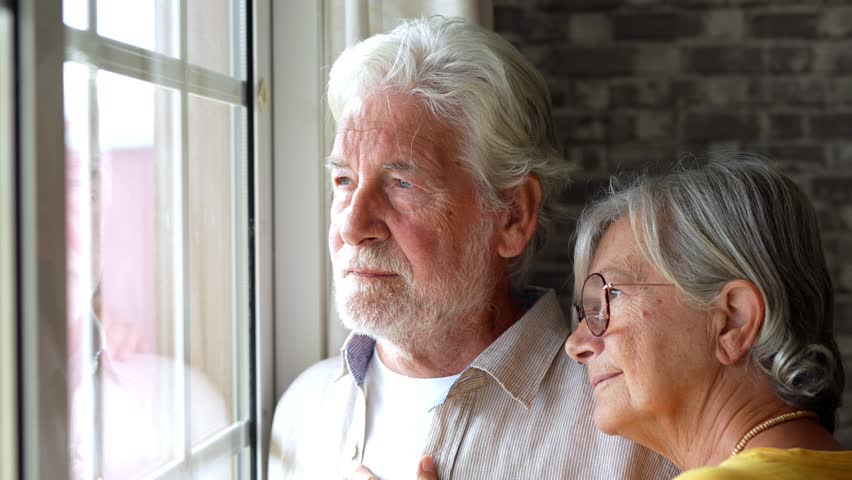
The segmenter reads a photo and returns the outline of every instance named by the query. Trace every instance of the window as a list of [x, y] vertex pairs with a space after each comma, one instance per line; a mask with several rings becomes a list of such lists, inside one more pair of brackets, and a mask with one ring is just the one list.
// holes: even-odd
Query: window
[[0, 2], [0, 418], [4, 419], [0, 424], [0, 478], [14, 478], [18, 477], [17, 466], [17, 422], [6, 420], [17, 418], [16, 394], [17, 376], [15, 314], [15, 245], [14, 200], [13, 133], [12, 54], [12, 25], [10, 12], [6, 9], [4, 2]]
[[139, 2], [116, 0], [64, 0], [63, 7], [66, 53], [64, 68], [65, 194], [69, 451], [72, 479], [182, 478], [248, 479], [255, 468], [255, 433], [251, 303], [253, 259], [250, 239], [252, 194], [248, 73], [248, 18], [245, 0], [166, 0]]

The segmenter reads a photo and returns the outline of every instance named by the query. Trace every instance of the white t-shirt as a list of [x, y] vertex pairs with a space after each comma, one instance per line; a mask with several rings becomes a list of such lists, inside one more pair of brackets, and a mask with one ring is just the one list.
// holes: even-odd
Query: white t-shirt
[[437, 378], [412, 378], [393, 372], [380, 361], [378, 353], [374, 351], [365, 380], [366, 406], [366, 437], [363, 462], [381, 480], [413, 479], [430, 429], [435, 407], [443, 403], [451, 387], [459, 375]]

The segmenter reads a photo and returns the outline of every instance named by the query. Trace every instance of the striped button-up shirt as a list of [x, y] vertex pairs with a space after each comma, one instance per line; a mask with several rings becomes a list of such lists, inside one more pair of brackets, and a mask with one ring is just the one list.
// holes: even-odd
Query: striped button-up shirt
[[[434, 409], [433, 423], [422, 453], [434, 456], [440, 479], [670, 479], [680, 473], [671, 463], [646, 449], [623, 438], [601, 434], [592, 421], [593, 399], [584, 368], [568, 358], [561, 349], [570, 330], [553, 291], [529, 290], [524, 295], [532, 298], [527, 312], [473, 361], [452, 386], [443, 402]], [[269, 463], [269, 480], [344, 478], [362, 458], [366, 428], [364, 381], [374, 347], [374, 340], [353, 334], [345, 343], [340, 356], [318, 363], [295, 380], [278, 404], [273, 424]]]

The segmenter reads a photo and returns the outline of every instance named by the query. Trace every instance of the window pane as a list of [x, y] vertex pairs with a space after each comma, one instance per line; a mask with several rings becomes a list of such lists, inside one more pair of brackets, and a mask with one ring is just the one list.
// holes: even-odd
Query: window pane
[[187, 54], [189, 62], [213, 71], [243, 79], [245, 70], [245, 56], [240, 54], [245, 50], [244, 2], [229, 0], [187, 0]]
[[14, 285], [15, 285], [14, 250], [12, 242], [14, 238], [13, 185], [13, 173], [12, 142], [13, 132], [12, 109], [13, 105], [12, 84], [12, 29], [11, 18], [8, 11], [0, 6], [0, 418], [4, 419], [0, 424], [0, 478], [14, 478], [17, 474], [15, 467], [17, 459], [16, 437], [17, 433], [16, 422], [4, 420], [17, 418], [15, 401], [16, 391], [16, 359]]
[[171, 182], [161, 183], [161, 172], [180, 161], [175, 146], [179, 98], [177, 92], [100, 70], [97, 77], [97, 92], [99, 156], [97, 204], [95, 210], [100, 218], [98, 251], [99, 293], [96, 303], [109, 357], [102, 363], [100, 412], [102, 416], [104, 478], [128, 478], [180, 456], [180, 437], [168, 434], [182, 418], [181, 406], [173, 400], [178, 397], [180, 358], [176, 358], [172, 345], [164, 345], [163, 338], [172, 338], [170, 332], [179, 318], [173, 311], [157, 311], [161, 303], [172, 305], [171, 294], [156, 288], [159, 283], [171, 280], [172, 265], [163, 272], [157, 270], [157, 258], [172, 258], [173, 243], [158, 237], [174, 208], [159, 192], [170, 190]]
[[97, 0], [97, 34], [139, 47], [175, 57], [179, 56], [180, 49], [179, 20], [179, 0], [154, 0], [138, 1], [116, 0]]
[[[137, 73], [144, 81], [106, 71], [113, 68], [134, 76], [140, 67], [135, 57], [115, 48], [108, 62], [98, 66], [71, 62], [65, 64], [65, 95], [67, 184], [69, 389], [71, 443], [74, 478], [122, 479], [179, 472], [213, 472], [203, 478], [242, 478], [230, 451], [217, 452], [219, 460], [211, 461], [203, 453], [205, 444], [219, 445], [222, 433], [251, 418], [249, 279], [250, 275], [247, 107], [190, 94], [189, 85], [157, 86], [160, 77]], [[182, 37], [187, 43], [187, 58], [205, 68], [230, 75], [245, 71], [246, 49], [243, 2], [187, 2], [187, 32], [180, 32], [179, 0], [124, 1], [97, 0], [97, 28], [99, 35], [176, 57]], [[195, 80], [216, 79], [202, 71]]]
[[158, 307], [173, 300], [158, 288], [158, 260], [171, 258], [172, 241], [163, 242], [161, 232], [171, 231], [169, 196], [160, 193], [173, 190], [162, 172], [178, 161], [174, 151], [173, 117], [180, 114], [177, 92], [70, 62], [65, 69], [67, 152], [66, 158], [67, 184], [69, 319], [69, 379], [72, 459], [75, 478], [131, 478], [179, 457], [183, 447], [180, 436], [170, 433], [182, 419], [182, 404], [175, 400], [183, 383], [179, 373], [182, 360], [176, 357], [171, 343], [174, 312]]
[[247, 328], [248, 309], [246, 299], [248, 293], [246, 235], [247, 230], [246, 157], [241, 147], [244, 143], [243, 108], [213, 101], [190, 95], [188, 102], [189, 178], [189, 246], [190, 284], [189, 299], [190, 311], [191, 367], [213, 383], [208, 391], [220, 394], [218, 399], [202, 391], [191, 391], [192, 403], [211, 409], [199, 425], [193, 424], [192, 439], [194, 444], [227, 427], [234, 421], [247, 418], [246, 402], [239, 395], [249, 391]]
[[64, 0], [63, 5], [63, 20], [65, 24], [76, 29], [85, 30], [88, 28], [88, 0]]
[[[75, 478], [129, 478], [184, 459], [188, 449], [249, 415], [247, 180], [246, 109], [189, 95], [187, 102], [187, 136], [181, 134], [180, 92], [75, 63], [67, 63], [65, 73], [67, 152], [67, 182], [70, 390], [72, 444]], [[186, 142], [186, 171], [182, 165], [182, 142]]]

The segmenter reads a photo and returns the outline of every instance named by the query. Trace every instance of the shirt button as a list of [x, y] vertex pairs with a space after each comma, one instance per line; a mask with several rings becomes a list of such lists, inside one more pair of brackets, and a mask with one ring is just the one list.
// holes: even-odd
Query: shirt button
[[354, 443], [352, 449], [352, 457], [351, 457], [353, 460], [357, 458], [359, 450], [358, 444], [356, 443]]

